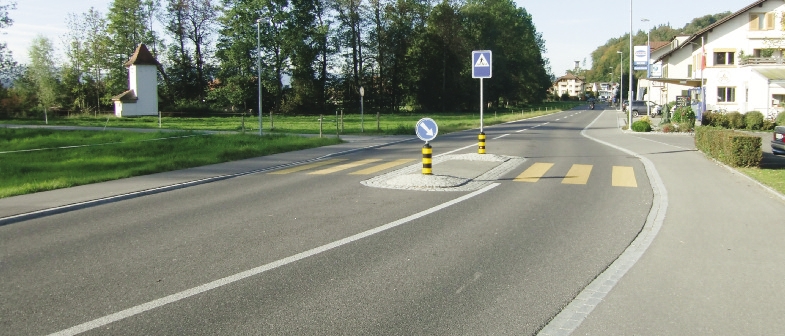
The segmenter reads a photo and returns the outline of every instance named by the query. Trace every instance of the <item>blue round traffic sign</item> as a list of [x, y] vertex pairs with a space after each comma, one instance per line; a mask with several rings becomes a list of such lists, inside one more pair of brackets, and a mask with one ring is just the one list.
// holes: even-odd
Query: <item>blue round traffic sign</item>
[[419, 139], [427, 142], [434, 139], [438, 133], [438, 127], [436, 123], [433, 119], [429, 118], [422, 118], [417, 122], [416, 127], [416, 133]]

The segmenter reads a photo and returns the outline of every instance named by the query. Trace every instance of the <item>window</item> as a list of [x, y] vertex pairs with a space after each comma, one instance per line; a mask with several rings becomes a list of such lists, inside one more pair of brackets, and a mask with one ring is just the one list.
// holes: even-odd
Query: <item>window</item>
[[714, 54], [714, 65], [733, 65], [735, 62], [735, 52], [731, 52], [721, 51], [719, 52], [715, 51]]
[[750, 13], [749, 31], [753, 31], [774, 30], [774, 21], [775, 19], [774, 12], [767, 13]]
[[688, 64], [687, 67], [687, 76], [685, 77], [689, 78], [693, 77], [693, 66], [692, 64]]
[[718, 98], [717, 102], [735, 102], [735, 87], [718, 87], [717, 92]]

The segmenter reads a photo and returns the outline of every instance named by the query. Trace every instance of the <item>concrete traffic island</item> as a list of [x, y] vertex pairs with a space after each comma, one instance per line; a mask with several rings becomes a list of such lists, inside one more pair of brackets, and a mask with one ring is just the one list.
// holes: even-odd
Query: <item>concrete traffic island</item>
[[490, 154], [458, 154], [437, 156], [433, 160], [433, 175], [420, 174], [421, 164], [416, 164], [360, 182], [365, 186], [392, 189], [430, 191], [472, 191], [477, 190], [493, 182], [525, 161], [525, 159], [519, 157]]

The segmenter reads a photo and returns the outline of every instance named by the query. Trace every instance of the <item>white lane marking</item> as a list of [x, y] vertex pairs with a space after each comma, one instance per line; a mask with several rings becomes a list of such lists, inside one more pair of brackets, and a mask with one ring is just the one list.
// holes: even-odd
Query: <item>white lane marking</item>
[[581, 135], [596, 142], [619, 150], [627, 154], [639, 158], [642, 162], [649, 178], [654, 196], [652, 205], [643, 228], [638, 235], [619, 257], [587, 286], [558, 314], [537, 334], [538, 336], [555, 335], [571, 335], [621, 279], [637, 262], [655, 239], [663, 224], [668, 206], [668, 194], [663, 181], [659, 175], [654, 164], [649, 159], [629, 150], [589, 136], [586, 132], [602, 115], [602, 113], [582, 131]]
[[516, 133], [522, 132], [528, 130], [526, 129], [523, 129], [516, 131]]
[[76, 326], [56, 332], [49, 335], [74, 335], [107, 325], [141, 313], [203, 293], [262, 273], [330, 250], [399, 226], [472, 198], [495, 188], [500, 183], [492, 183], [484, 188], [401, 219], [351, 236], [331, 243], [327, 244], [248, 270], [161, 298], [126, 309], [119, 312], [104, 316]]
[[694, 148], [688, 148], [670, 144], [663, 142], [650, 139], [640, 136], [634, 136], [637, 138], [653, 142], [664, 145], [668, 146], [673, 147], [684, 150], [697, 150]]
[[493, 140], [499, 139], [510, 135], [511, 134], [504, 134], [502, 135], [492, 139]]

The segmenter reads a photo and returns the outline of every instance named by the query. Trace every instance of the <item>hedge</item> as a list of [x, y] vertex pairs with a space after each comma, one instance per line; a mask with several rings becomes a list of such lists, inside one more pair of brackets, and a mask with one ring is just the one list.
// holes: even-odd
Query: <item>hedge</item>
[[724, 129], [705, 126], [696, 128], [695, 139], [696, 147], [708, 155], [724, 163], [734, 167], [755, 167], [759, 166], [762, 159], [762, 141], [760, 137]]

